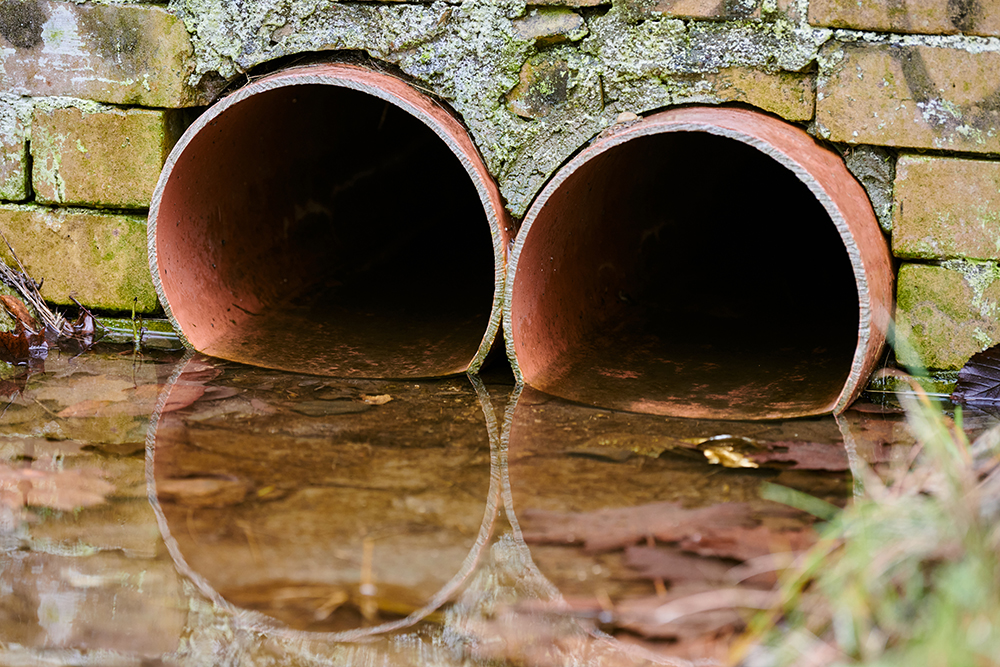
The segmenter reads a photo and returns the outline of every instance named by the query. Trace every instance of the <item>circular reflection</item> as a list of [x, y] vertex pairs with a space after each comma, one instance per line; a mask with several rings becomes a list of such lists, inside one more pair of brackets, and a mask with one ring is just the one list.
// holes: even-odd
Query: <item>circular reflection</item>
[[[833, 502], [843, 502], [848, 488], [848, 460], [835, 419], [774, 423], [672, 419], [599, 409], [573, 404], [526, 387], [509, 410], [501, 440], [506, 444], [501, 469], [505, 510], [514, 537], [511, 548], [527, 564], [533, 589], [542, 592], [533, 603], [519, 606], [537, 627], [573, 618], [591, 637], [565, 656], [567, 662], [587, 651], [652, 653], [663, 659], [724, 660], [747, 617], [740, 603], [761, 602], [775, 584], [772, 555], [806, 549], [815, 539], [810, 516], [761, 497], [761, 484], [771, 482], [800, 489]], [[758, 467], [728, 467], [709, 463], [717, 452], [727, 452], [727, 463], [747, 462]], [[701, 610], [694, 603], [716, 605]]]
[[432, 615], [454, 594], [477, 563], [493, 530], [498, 494], [492, 454], [498, 428], [483, 386], [459, 378], [418, 384], [322, 378], [246, 367], [195, 356], [176, 373], [162, 393], [147, 439], [147, 484], [165, 542], [177, 566], [208, 597], [253, 627], [275, 634], [323, 633], [329, 639], [346, 640], [406, 627]]

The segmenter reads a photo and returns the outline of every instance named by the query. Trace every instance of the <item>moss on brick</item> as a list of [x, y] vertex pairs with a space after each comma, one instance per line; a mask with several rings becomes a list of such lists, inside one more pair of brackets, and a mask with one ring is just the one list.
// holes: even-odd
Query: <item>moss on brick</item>
[[1000, 260], [1000, 161], [964, 159], [934, 156], [904, 155], [898, 161], [894, 200], [893, 253], [902, 258], [935, 259], [965, 258], [987, 260]]
[[185, 25], [172, 13], [161, 7], [146, 5], [108, 5], [40, 0], [13, 3], [33, 8], [38, 30], [0, 36], [0, 43], [7, 47], [0, 63], [0, 86], [18, 94], [31, 95], [66, 95], [109, 103], [162, 107], [194, 106], [206, 103], [218, 91], [200, 77], [192, 77], [194, 66], [193, 51]]
[[30, 102], [13, 96], [0, 95], [0, 200], [17, 201], [27, 199], [29, 192], [27, 138], [30, 125]]
[[[140, 313], [156, 312], [158, 303], [149, 273], [146, 251], [146, 220], [141, 216], [103, 213], [84, 209], [53, 208], [31, 205], [1, 205], [0, 210], [0, 227], [30, 274], [36, 280], [44, 280], [43, 296], [53, 303], [70, 305], [73, 297], [88, 307], [106, 310], [130, 310], [134, 303]], [[5, 261], [11, 261], [5, 247], [0, 252]]]
[[37, 107], [32, 123], [33, 184], [38, 202], [124, 209], [147, 208], [167, 154], [177, 137], [175, 117], [180, 113], [171, 110], [123, 109], [104, 106], [82, 109], [73, 105], [54, 108]]
[[899, 271], [897, 298], [897, 336], [907, 343], [896, 346], [896, 357], [901, 364], [944, 370], [960, 369], [972, 355], [1000, 341], [1000, 268], [993, 262], [972, 263], [955, 261], [943, 266], [904, 264]]
[[[761, 18], [732, 21], [684, 21], [661, 17], [637, 22], [619, 7], [579, 14], [586, 23], [566, 36], [572, 42], [554, 46], [518, 30], [515, 23], [532, 11], [522, 0], [467, 0], [459, 4], [324, 3], [309, 1], [290, 15], [284, 0], [256, 0], [238, 5], [230, 0], [175, 0], [174, 5], [190, 30], [198, 62], [196, 75], [218, 72], [228, 78], [277, 58], [318, 50], [358, 50], [395, 65], [424, 88], [442, 97], [462, 116], [514, 216], [523, 215], [534, 196], [559, 165], [624, 112], [641, 113], [674, 104], [740, 101], [804, 121], [812, 104], [812, 78], [804, 73], [831, 32], [796, 22], [773, 3], [761, 3]], [[541, 58], [566, 62], [566, 92], [555, 105], [507, 105], [508, 95], [518, 84], [524, 63]], [[774, 90], [783, 75], [792, 92]], [[769, 75], [758, 80], [751, 70]]]

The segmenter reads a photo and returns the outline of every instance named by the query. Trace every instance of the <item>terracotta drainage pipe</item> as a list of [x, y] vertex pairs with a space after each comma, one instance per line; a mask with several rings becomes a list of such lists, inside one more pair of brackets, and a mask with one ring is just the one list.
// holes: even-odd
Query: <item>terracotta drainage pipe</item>
[[801, 130], [766, 115], [742, 109], [690, 107], [658, 113], [597, 139], [555, 175], [533, 204], [517, 235], [509, 260], [505, 320], [508, 353], [521, 380], [545, 392], [596, 406], [674, 416], [734, 419], [769, 419], [843, 411], [856, 397], [881, 354], [891, 309], [893, 275], [889, 253], [866, 195], [840, 159]]
[[476, 369], [491, 347], [499, 327], [505, 249], [511, 233], [501, 198], [464, 127], [442, 107], [398, 78], [355, 66], [329, 64], [286, 70], [256, 81], [215, 104], [187, 130], [168, 158], [153, 198], [149, 229], [150, 265], [158, 294], [172, 322], [196, 350], [221, 358], [291, 371], [346, 376], [390, 378], [440, 376]]

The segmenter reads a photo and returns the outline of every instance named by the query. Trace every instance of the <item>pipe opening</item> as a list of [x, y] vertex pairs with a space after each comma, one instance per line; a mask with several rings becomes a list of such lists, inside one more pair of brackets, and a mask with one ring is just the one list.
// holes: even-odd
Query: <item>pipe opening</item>
[[575, 160], [553, 181], [529, 212], [512, 257], [509, 322], [514, 354], [526, 382], [544, 391], [592, 405], [678, 416], [726, 418], [768, 418], [820, 413], [832, 410], [851, 375], [859, 340], [859, 286], [845, 242], [825, 207], [795, 173], [758, 148], [728, 136], [673, 128], [647, 132]]
[[[463, 372], [490, 347], [494, 336], [497, 258], [491, 231], [501, 217], [473, 163], [479, 160], [459, 123], [397, 79], [364, 71], [356, 82], [358, 68], [325, 65], [337, 75], [324, 77], [308, 70], [291, 71], [257, 82], [217, 105], [191, 127], [167, 163], [154, 203], [156, 267], [163, 303], [195, 348], [217, 357], [287, 370], [345, 376], [422, 377]], [[453, 152], [469, 148], [462, 160]]]

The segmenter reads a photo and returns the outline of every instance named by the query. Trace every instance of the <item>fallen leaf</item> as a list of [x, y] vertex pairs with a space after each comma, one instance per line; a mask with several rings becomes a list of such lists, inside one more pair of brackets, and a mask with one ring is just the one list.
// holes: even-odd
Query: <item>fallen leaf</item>
[[392, 396], [387, 394], [375, 395], [361, 394], [360, 398], [365, 403], [371, 405], [383, 405], [393, 400]]
[[10, 363], [14, 363], [26, 361], [30, 356], [30, 347], [27, 334], [24, 328], [19, 323], [13, 332], [0, 332], [0, 360]]
[[[676, 605], [696, 595], [716, 595], [718, 590], [705, 584], [691, 583], [680, 586], [673, 586], [666, 596], [641, 598], [621, 601], [614, 609], [614, 626], [650, 638], [675, 638], [681, 640], [689, 640], [711, 635], [732, 634], [744, 627], [744, 618], [740, 611], [726, 600], [715, 607], [681, 615], [665, 623], [660, 617], [660, 611], [672, 604]], [[760, 590], [746, 589], [748, 594], [759, 594]]]
[[666, 596], [650, 597], [623, 601], [614, 608], [615, 626], [651, 638], [675, 638], [681, 640], [692, 640], [700, 638], [718, 639], [720, 635], [730, 637], [743, 628], [745, 623], [744, 608], [760, 608], [773, 603], [775, 594], [770, 591], [740, 587], [718, 589], [702, 584], [694, 583], [672, 588]]
[[676, 502], [660, 502], [630, 507], [609, 509], [580, 513], [567, 513], [533, 509], [523, 512], [521, 524], [524, 540], [528, 543], [570, 544], [583, 543], [587, 552], [609, 551], [626, 547], [650, 536], [661, 542], [677, 542], [691, 536], [726, 527], [754, 526], [750, 506], [744, 503], [721, 503], [705, 507], [686, 509]]
[[122, 405], [116, 402], [97, 400], [85, 400], [74, 404], [55, 414], [62, 418], [89, 418], [103, 416], [110, 416], [113, 414], [120, 414], [128, 411], [128, 405]]
[[207, 401], [220, 400], [233, 397], [240, 393], [240, 390], [235, 387], [221, 386], [211, 385], [213, 386], [206, 386], [202, 400]]
[[186, 383], [204, 384], [218, 377], [222, 374], [222, 370], [204, 361], [190, 360], [178, 378]]
[[950, 397], [953, 402], [965, 404], [993, 404], [1000, 403], [1000, 345], [995, 345], [972, 356], [959, 373], [955, 389]]
[[661, 579], [668, 582], [692, 581], [717, 583], [726, 581], [728, 572], [732, 569], [732, 564], [713, 558], [707, 558], [683, 552], [676, 547], [658, 546], [630, 546], [625, 549], [623, 563], [641, 577], [651, 579]]
[[8, 295], [0, 295], [0, 304], [8, 314], [25, 328], [34, 331], [39, 330], [36, 320], [22, 301], [16, 297]]
[[727, 526], [711, 526], [701, 531], [692, 533], [677, 541], [680, 549], [703, 556], [722, 557], [743, 561], [777, 552], [802, 551], [813, 545], [817, 539], [815, 532], [810, 528], [776, 531], [762, 525], [753, 527], [731, 525]]
[[27, 373], [22, 373], [10, 379], [0, 380], [0, 396], [11, 399], [24, 392], [29, 374]]
[[166, 402], [163, 406], [161, 412], [165, 413], [182, 409], [191, 405], [200, 399], [206, 393], [206, 388], [203, 384], [197, 383], [177, 382], [171, 389]]
[[12, 508], [25, 506], [44, 507], [64, 511], [96, 505], [105, 502], [105, 497], [115, 490], [115, 486], [105, 480], [103, 472], [95, 468], [63, 469], [49, 456], [37, 460], [29, 467], [12, 467], [0, 462], [0, 502]]
[[774, 462], [794, 462], [790, 469], [837, 471], [850, 470], [850, 465], [846, 450], [842, 444], [827, 444], [798, 441], [787, 441], [785, 442], [769, 442], [763, 445], [767, 448], [763, 451], [748, 453], [747, 457], [757, 464], [764, 464]]
[[211, 507], [220, 508], [242, 503], [249, 491], [249, 483], [238, 479], [225, 477], [193, 477], [158, 480], [156, 486], [157, 496], [161, 502], [172, 502], [182, 505], [196, 507]]
[[35, 398], [41, 401], [52, 400], [63, 406], [71, 406], [86, 400], [120, 402], [130, 398], [129, 392], [134, 389], [134, 385], [131, 381], [115, 375], [80, 375], [69, 376], [70, 381], [57, 384], [50, 384], [39, 387], [34, 393]]

